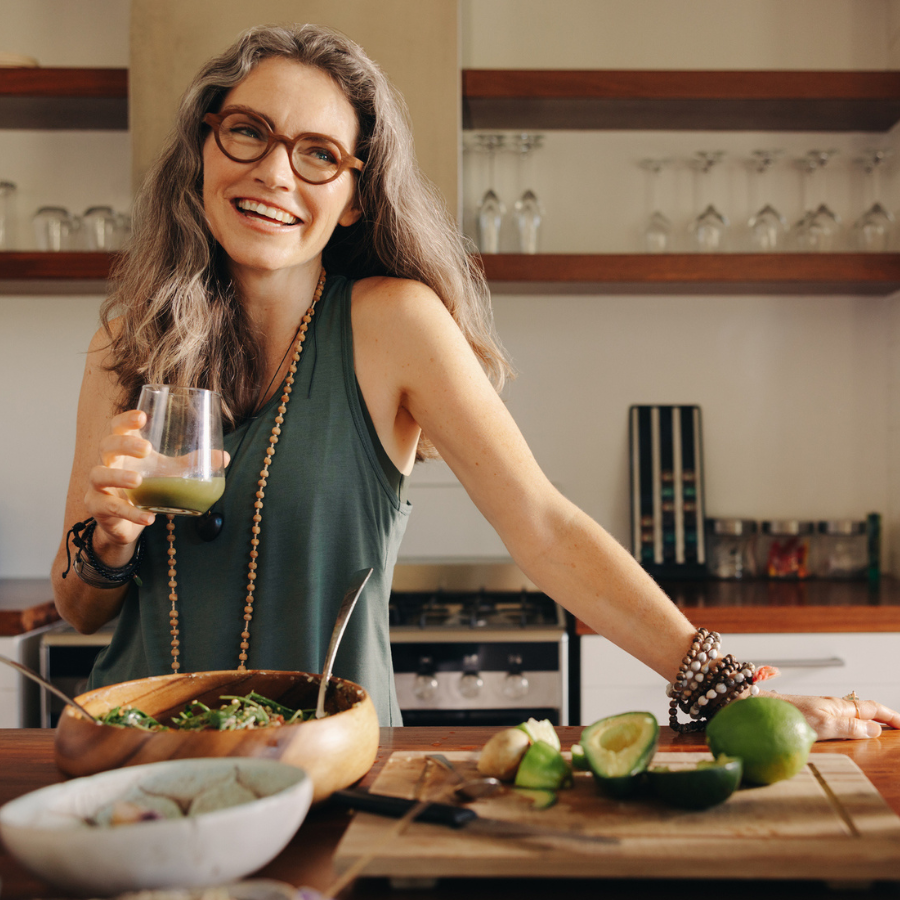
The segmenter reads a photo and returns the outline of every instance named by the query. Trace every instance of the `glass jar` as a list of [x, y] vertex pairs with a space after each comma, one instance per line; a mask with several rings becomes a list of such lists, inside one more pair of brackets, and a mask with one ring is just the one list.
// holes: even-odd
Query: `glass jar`
[[757, 573], [755, 546], [758, 527], [756, 520], [734, 518], [710, 518], [706, 520], [707, 543], [707, 570], [712, 577], [722, 579], [741, 579], [754, 577]]
[[814, 526], [812, 522], [793, 519], [767, 520], [762, 523], [762, 532], [758, 546], [758, 562], [760, 571], [770, 579], [807, 579], [811, 574], [810, 551]]
[[16, 185], [8, 181], [0, 181], [0, 250], [12, 250], [15, 245], [15, 203]]
[[847, 519], [822, 521], [818, 523], [814, 561], [815, 574], [819, 577], [831, 579], [853, 579], [865, 577], [868, 569], [868, 539], [866, 522]]

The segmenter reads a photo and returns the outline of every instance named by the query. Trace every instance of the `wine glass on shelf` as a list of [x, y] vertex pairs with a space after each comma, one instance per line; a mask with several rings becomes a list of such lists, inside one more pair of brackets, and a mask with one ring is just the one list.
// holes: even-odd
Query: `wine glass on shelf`
[[505, 136], [501, 134], [477, 134], [476, 139], [476, 148], [487, 154], [488, 168], [488, 177], [487, 188], [481, 199], [477, 212], [478, 240], [479, 250], [483, 253], [495, 254], [499, 252], [500, 235], [503, 217], [506, 212], [506, 208], [495, 191], [495, 166], [496, 154], [505, 146]]
[[647, 215], [643, 235], [644, 250], [649, 253], [662, 253], [670, 250], [672, 241], [672, 224], [668, 217], [661, 211], [659, 200], [659, 188], [661, 173], [665, 167], [671, 163], [671, 159], [646, 158], [639, 161], [638, 165], [647, 173]]
[[775, 252], [783, 249], [788, 229], [786, 220], [776, 208], [765, 199], [761, 207], [759, 196], [766, 193], [760, 191], [760, 186], [766, 182], [765, 175], [777, 160], [783, 155], [783, 151], [775, 149], [752, 150], [750, 164], [750, 205], [753, 212], [747, 223], [749, 231], [751, 247], [754, 251], [767, 252]]
[[826, 199], [826, 166], [837, 151], [833, 150], [812, 150], [796, 162], [803, 173], [803, 195], [804, 215], [794, 228], [798, 249], [816, 252], [831, 252], [837, 249], [841, 230], [841, 219], [828, 205]]
[[865, 199], [866, 210], [854, 224], [855, 243], [858, 249], [865, 252], [885, 252], [889, 249], [894, 217], [883, 205], [880, 200], [879, 173], [891, 151], [883, 149], [865, 150], [855, 161], [865, 172]]
[[689, 226], [693, 238], [695, 249], [701, 252], [717, 252], [723, 249], [729, 223], [727, 219], [715, 206], [712, 200], [711, 172], [722, 160], [725, 155], [724, 151], [697, 151], [690, 162], [696, 173], [695, 182], [695, 207], [702, 210]]
[[543, 206], [530, 186], [533, 182], [533, 152], [542, 145], [543, 135], [531, 133], [520, 133], [515, 136], [515, 149], [518, 155], [519, 177], [520, 185], [524, 186], [524, 190], [515, 203], [514, 207], [519, 251], [524, 254], [536, 254], [538, 250], [541, 225], [543, 220]]

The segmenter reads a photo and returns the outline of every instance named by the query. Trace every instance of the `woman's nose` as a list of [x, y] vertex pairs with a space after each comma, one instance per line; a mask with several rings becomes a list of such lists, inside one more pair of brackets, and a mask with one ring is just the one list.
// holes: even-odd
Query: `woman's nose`
[[293, 188], [296, 182], [296, 177], [291, 166], [288, 147], [278, 143], [269, 153], [255, 164], [254, 175], [268, 187], [275, 188]]

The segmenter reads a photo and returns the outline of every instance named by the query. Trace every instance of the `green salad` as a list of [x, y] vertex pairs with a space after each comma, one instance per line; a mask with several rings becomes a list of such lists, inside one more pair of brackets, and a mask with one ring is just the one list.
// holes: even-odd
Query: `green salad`
[[190, 703], [183, 711], [173, 718], [170, 726], [165, 725], [140, 710], [127, 706], [119, 706], [110, 710], [100, 718], [102, 724], [152, 731], [201, 731], [210, 730], [225, 731], [253, 729], [299, 723], [315, 717], [315, 709], [292, 709], [251, 691], [247, 696], [222, 695], [219, 699], [225, 702], [219, 708], [212, 708], [197, 700]]

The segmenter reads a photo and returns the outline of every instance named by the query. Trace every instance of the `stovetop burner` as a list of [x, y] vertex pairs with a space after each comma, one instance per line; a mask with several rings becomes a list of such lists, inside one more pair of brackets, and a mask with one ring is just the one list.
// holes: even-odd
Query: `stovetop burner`
[[546, 595], [523, 590], [519, 592], [497, 592], [481, 590], [474, 592], [450, 592], [439, 589], [431, 592], [393, 593], [389, 605], [391, 627], [416, 628], [423, 630], [434, 629], [470, 629], [474, 630], [515, 629], [555, 626], [559, 624], [559, 613], [556, 604]]

